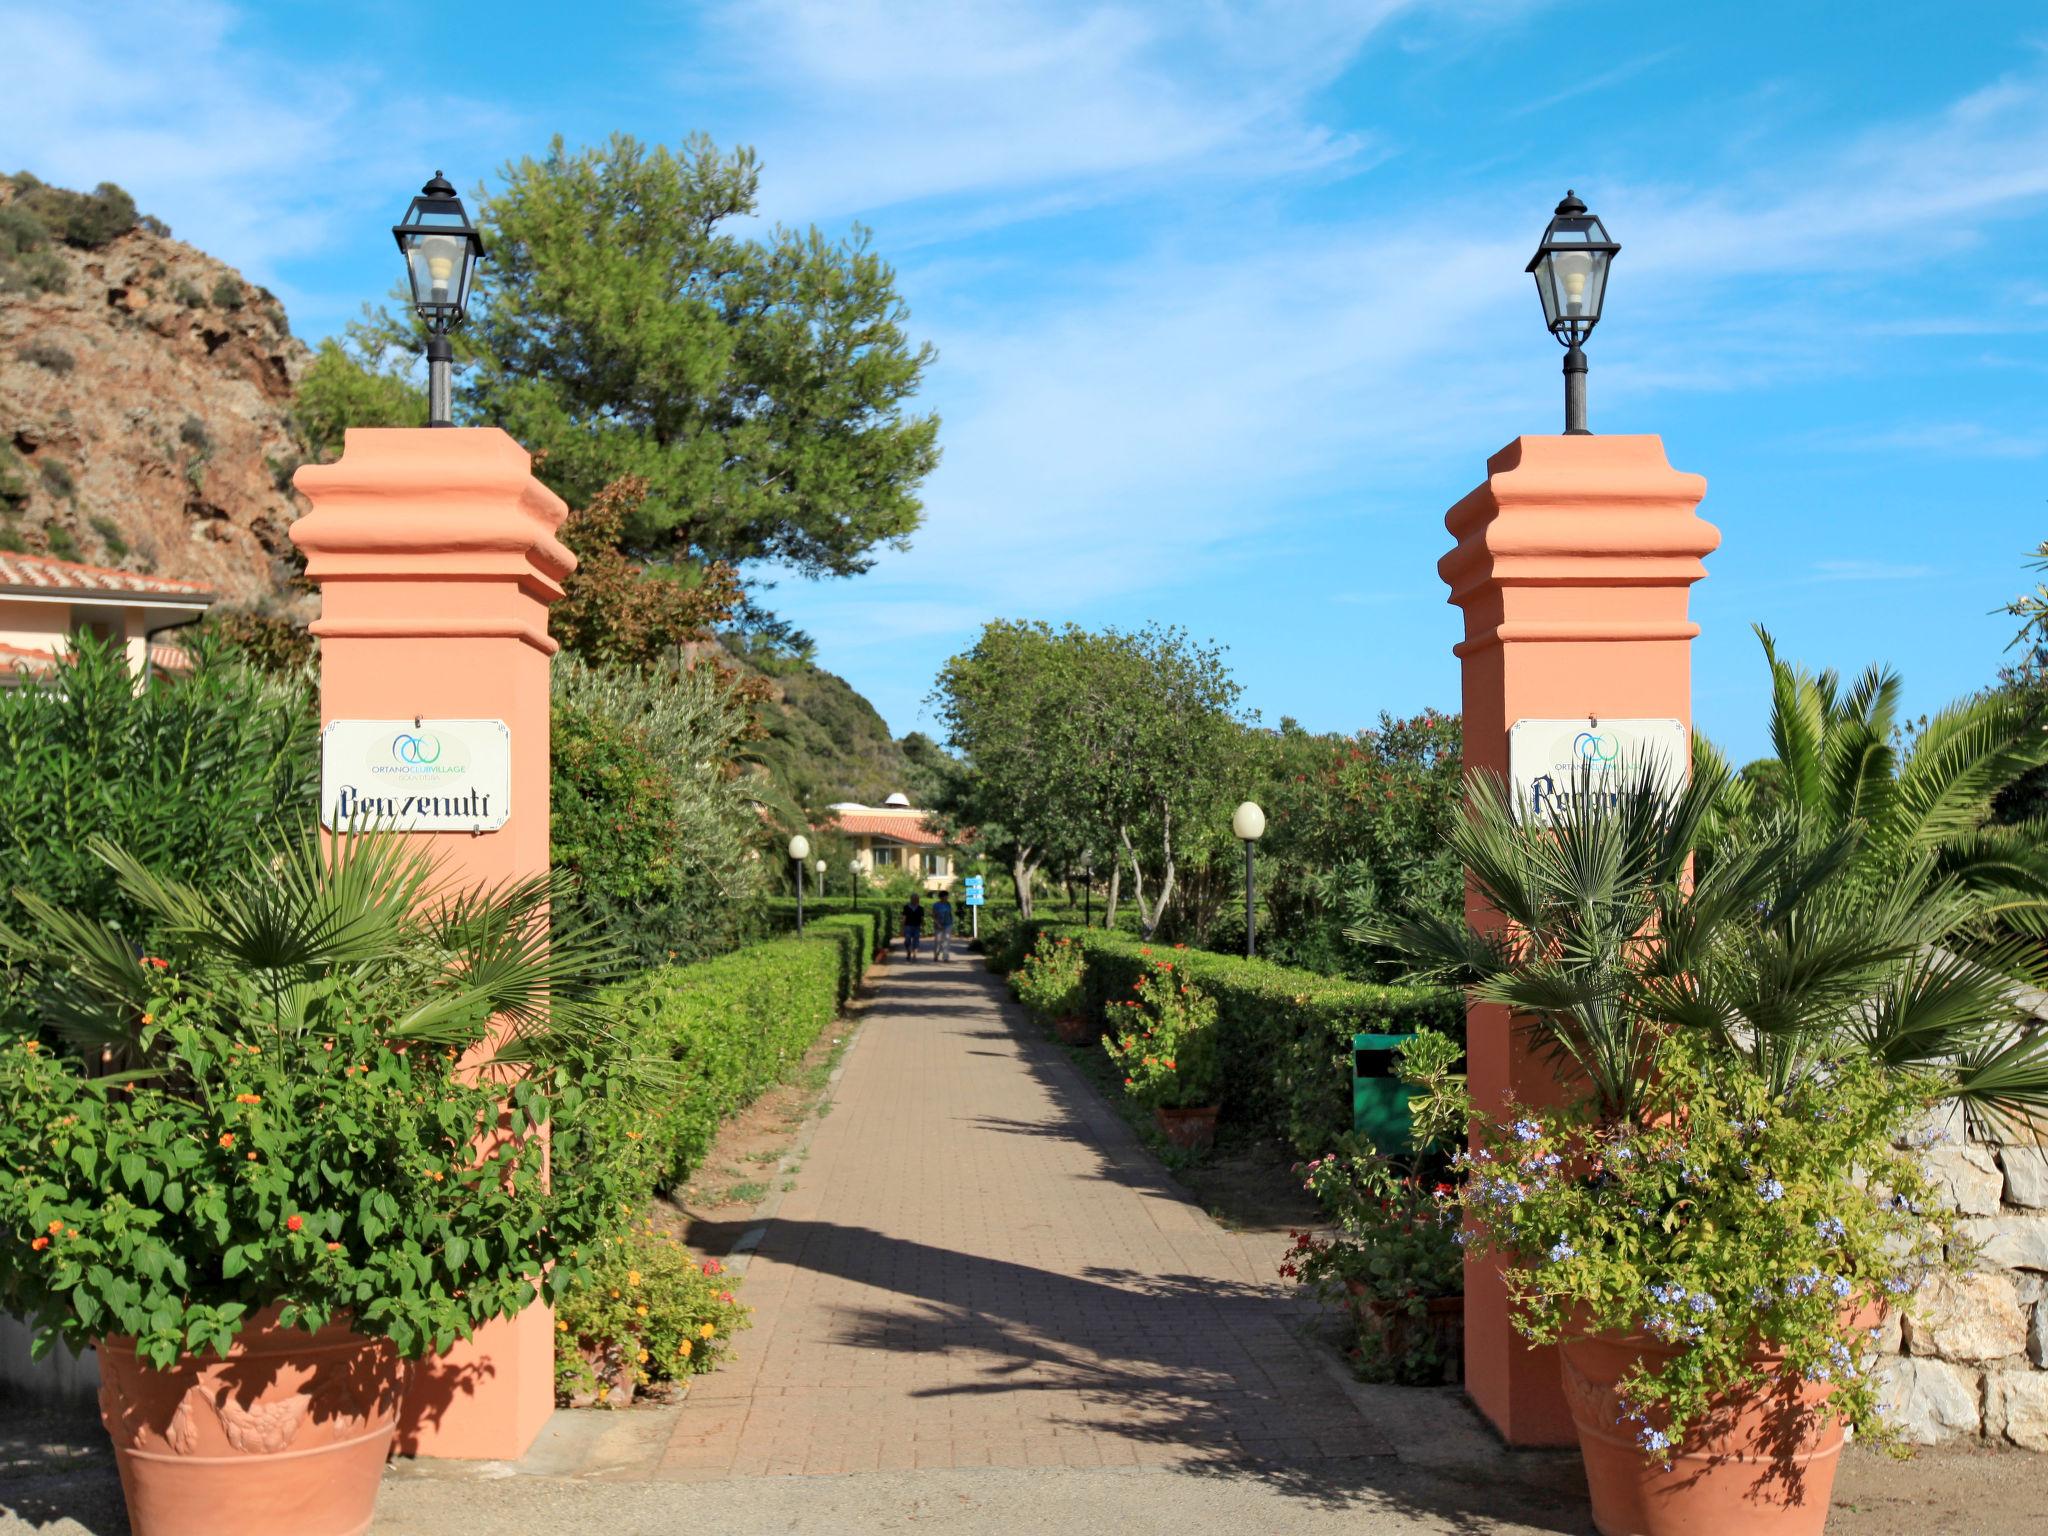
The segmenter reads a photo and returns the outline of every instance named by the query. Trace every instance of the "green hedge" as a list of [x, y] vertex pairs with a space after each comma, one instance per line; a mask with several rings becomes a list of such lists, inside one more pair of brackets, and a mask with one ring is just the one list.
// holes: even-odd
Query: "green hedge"
[[1213, 952], [1147, 943], [1128, 933], [1033, 920], [1005, 931], [1003, 952], [990, 951], [990, 964], [1013, 965], [1044, 931], [1080, 943], [1086, 959], [1084, 981], [1091, 1018], [1103, 1020], [1108, 1003], [1129, 998], [1139, 977], [1156, 961], [1169, 959], [1184, 976], [1216, 999], [1224, 1081], [1224, 1118], [1280, 1138], [1304, 1157], [1318, 1155], [1351, 1126], [1352, 1037], [1359, 1032], [1403, 1033], [1425, 1025], [1463, 1038], [1464, 1006], [1459, 992], [1422, 987], [1377, 985]]
[[819, 924], [807, 938], [781, 937], [698, 963], [654, 968], [617, 985], [609, 996], [620, 1008], [622, 1034], [636, 1053], [672, 1063], [679, 1077], [657, 1105], [632, 1108], [634, 1139], [650, 1143], [658, 1179], [665, 1186], [683, 1180], [702, 1158], [721, 1123], [788, 1075], [840, 1009], [858, 975], [853, 958], [864, 936], [858, 923]]
[[874, 956], [880, 943], [877, 916], [871, 912], [850, 912], [812, 916], [807, 911], [805, 937], [814, 941], [830, 940], [840, 952], [840, 982], [839, 1001], [842, 1008], [850, 1001]]
[[[895, 938], [899, 926], [900, 904], [887, 902], [877, 897], [863, 898], [857, 905], [851, 897], [839, 896], [816, 897], [807, 895], [803, 904], [807, 929], [817, 920], [852, 915], [866, 915], [876, 926], [877, 952]], [[794, 931], [797, 904], [793, 896], [774, 896], [766, 899], [765, 906], [770, 926], [780, 931]]]

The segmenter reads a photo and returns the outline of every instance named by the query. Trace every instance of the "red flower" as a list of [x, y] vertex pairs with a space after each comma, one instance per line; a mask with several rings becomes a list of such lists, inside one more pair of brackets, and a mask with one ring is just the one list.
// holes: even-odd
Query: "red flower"
[[39, 1252], [45, 1249], [49, 1246], [50, 1240], [47, 1236], [39, 1236], [32, 1241], [32, 1250]]
[[284, 1225], [287, 1231], [297, 1233], [302, 1229], [304, 1224], [303, 1217], [296, 1213], [286, 1218]]

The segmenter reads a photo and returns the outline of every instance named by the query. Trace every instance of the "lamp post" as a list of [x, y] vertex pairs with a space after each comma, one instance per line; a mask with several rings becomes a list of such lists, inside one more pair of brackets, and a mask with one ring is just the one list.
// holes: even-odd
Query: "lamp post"
[[818, 895], [820, 899], [825, 899], [828, 894], [826, 878], [827, 862], [825, 858], [820, 857], [815, 860], [813, 867], [817, 877]]
[[414, 309], [428, 332], [426, 352], [429, 366], [429, 427], [451, 427], [451, 376], [453, 353], [447, 335], [463, 321], [477, 262], [486, 254], [479, 233], [472, 225], [454, 188], [438, 169], [392, 232], [406, 261]]
[[847, 864], [853, 908], [856, 913], [862, 911], [859, 896], [861, 881], [861, 865], [858, 856], [848, 858]]
[[1568, 189], [1526, 270], [1534, 275], [1549, 330], [1566, 349], [1564, 364], [1567, 435], [1587, 435], [1586, 385], [1587, 361], [1581, 345], [1599, 321], [1609, 264], [1621, 247], [1610, 238], [1602, 222]]
[[806, 837], [798, 833], [790, 838], [787, 847], [788, 854], [795, 865], [797, 908], [797, 933], [800, 938], [804, 931], [804, 865], [810, 854], [810, 846]]
[[1245, 859], [1245, 956], [1251, 959], [1255, 953], [1254, 885], [1255, 847], [1267, 824], [1262, 810], [1255, 802], [1245, 801], [1234, 811], [1231, 822], [1233, 833], [1244, 843]]

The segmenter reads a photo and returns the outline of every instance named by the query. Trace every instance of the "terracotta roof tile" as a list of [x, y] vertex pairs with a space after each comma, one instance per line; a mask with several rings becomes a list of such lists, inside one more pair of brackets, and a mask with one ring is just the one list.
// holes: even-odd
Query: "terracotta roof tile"
[[90, 565], [36, 554], [0, 552], [0, 586], [47, 589], [55, 591], [107, 592], [168, 596], [211, 598], [216, 594], [197, 583]]
[[938, 847], [946, 846], [946, 838], [925, 827], [919, 817], [875, 813], [841, 812], [823, 826], [857, 836], [877, 836], [912, 845]]

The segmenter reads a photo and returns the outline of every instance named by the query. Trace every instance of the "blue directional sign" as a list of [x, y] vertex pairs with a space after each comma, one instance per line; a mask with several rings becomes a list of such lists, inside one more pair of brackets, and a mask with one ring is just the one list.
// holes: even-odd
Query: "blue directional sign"
[[963, 900], [966, 905], [976, 907], [985, 904], [983, 876], [965, 876], [963, 884]]

